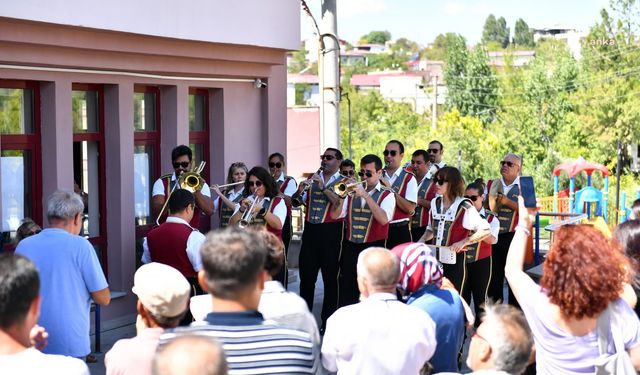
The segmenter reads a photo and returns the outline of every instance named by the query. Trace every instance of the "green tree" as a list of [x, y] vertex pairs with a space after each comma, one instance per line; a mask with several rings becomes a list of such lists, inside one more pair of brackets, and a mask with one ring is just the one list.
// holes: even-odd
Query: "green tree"
[[449, 32], [445, 34], [439, 34], [434, 40], [431, 47], [425, 49], [422, 53], [422, 57], [425, 57], [430, 60], [444, 60], [445, 58], [446, 51], [449, 47], [449, 46], [454, 44], [459, 36], [459, 34]]
[[520, 17], [515, 23], [514, 36], [513, 42], [518, 46], [533, 47], [534, 43], [533, 33], [526, 22]]
[[391, 39], [391, 32], [384, 30], [386, 31], [372, 31], [365, 35], [361, 37], [360, 42], [362, 44], [384, 44]]
[[308, 62], [306, 58], [308, 52], [305, 48], [303, 43], [299, 50], [293, 52], [292, 57], [288, 66], [287, 69], [289, 73], [298, 73], [304, 69], [308, 66]]
[[486, 44], [491, 42], [495, 42], [499, 43], [502, 48], [506, 48], [509, 44], [510, 34], [510, 30], [507, 26], [505, 18], [503, 17], [496, 19], [494, 15], [490, 14], [487, 18], [483, 27], [482, 42]]
[[481, 120], [484, 125], [494, 121], [496, 114], [498, 99], [498, 83], [489, 65], [488, 57], [486, 52], [482, 45], [477, 45], [474, 51], [469, 57], [466, 67], [465, 88], [466, 94], [464, 95], [466, 102], [462, 103], [463, 113], [476, 116]]
[[444, 79], [448, 89], [446, 99], [445, 106], [446, 110], [452, 110], [454, 107], [460, 109], [465, 108], [466, 97], [465, 96], [466, 80], [465, 80], [468, 56], [465, 39], [460, 35], [458, 35], [449, 42], [451, 42], [445, 52], [445, 56]]

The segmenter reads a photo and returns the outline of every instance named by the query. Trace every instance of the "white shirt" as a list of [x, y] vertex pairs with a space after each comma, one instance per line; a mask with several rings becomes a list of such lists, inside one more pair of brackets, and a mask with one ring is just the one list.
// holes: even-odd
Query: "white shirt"
[[[325, 186], [329, 185], [334, 182], [334, 181], [342, 178], [343, 177], [338, 170], [330, 177], [327, 183], [325, 183]], [[306, 201], [308, 191], [305, 191], [302, 195], [302, 197], [300, 198], [303, 202]], [[324, 171], [321, 171], [319, 175], [319, 176], [324, 182]]]
[[[389, 221], [393, 218], [396, 203], [394, 194], [388, 194], [382, 201], [380, 204], [380, 208], [382, 208], [385, 212]], [[348, 208], [347, 199], [343, 200], [342, 210], [339, 218], [343, 218], [347, 216], [347, 212]], [[367, 193], [371, 196], [376, 190], [379, 191], [382, 189], [382, 185], [379, 182], [376, 187]], [[364, 199], [360, 199], [361, 204], [362, 209], [366, 203]], [[350, 199], [359, 199], [355, 196]]]
[[[491, 244], [493, 244], [497, 243], [497, 239], [499, 234], [500, 226], [500, 224], [498, 218], [494, 216], [493, 220], [490, 222], [486, 219], [485, 219], [489, 224], [491, 233], [492, 235], [495, 239]], [[488, 215], [487, 214], [484, 207], [483, 206], [479, 212], [480, 217], [485, 217]]]
[[418, 374], [424, 363], [432, 357], [436, 348], [435, 324], [428, 314], [418, 308], [399, 302], [394, 294], [386, 293], [377, 293], [371, 295], [365, 300], [357, 304], [340, 308], [328, 319], [322, 347], [322, 363], [328, 371], [338, 371], [338, 374], [396, 374], [411, 375]]
[[0, 368], [3, 374], [36, 374], [45, 373], [49, 375], [90, 375], [87, 365], [82, 360], [75, 358], [59, 355], [50, 355], [44, 354], [32, 347], [18, 353], [9, 355], [0, 355]]
[[[186, 249], [187, 255], [196, 273], [202, 269], [202, 262], [200, 253], [200, 249], [205, 240], [205, 236], [200, 232], [195, 230], [190, 233], [187, 242]], [[143, 241], [143, 254], [140, 261], [145, 264], [152, 262], [152, 261], [146, 236]], [[166, 222], [167, 223], [178, 223], [186, 225], [190, 227], [189, 223], [182, 219], [174, 216], [168, 216]]]
[[514, 180], [511, 184], [507, 185], [503, 178], [501, 176], [500, 180], [503, 186], [503, 194], [506, 195], [507, 195], [512, 188], [516, 185], [519, 185], [519, 176], [514, 179]]
[[[437, 213], [435, 208], [438, 196], [431, 201], [431, 206], [432, 208], [427, 227], [427, 230], [434, 232], [432, 228], [432, 221], [437, 217], [444, 218], [440, 222], [439, 226], [435, 232], [435, 244], [444, 246], [449, 245], [442, 242], [445, 241], [444, 234], [444, 221], [454, 221], [458, 206], [464, 198], [462, 197], [457, 197], [456, 199], [447, 210], [447, 211], [442, 214]], [[491, 229], [489, 223], [481, 217], [475, 207], [471, 206], [464, 213], [462, 224], [465, 229], [472, 231], [476, 231], [486, 229]], [[444, 199], [441, 199], [441, 203], [437, 210], [438, 212], [442, 212], [442, 208], [444, 204]]]
[[[152, 190], [152, 196], [160, 195], [164, 196], [165, 194], [165, 190], [162, 178], [158, 178], [154, 183]], [[211, 193], [209, 185], [205, 182], [202, 189], [201, 188], [201, 192], [204, 196], [211, 197]], [[171, 180], [172, 182], [176, 180], [176, 177], [174, 172], [171, 176]]]
[[[289, 197], [290, 197], [296, 192], [297, 188], [297, 182], [292, 177], [289, 182], [283, 193], [285, 195]], [[285, 174], [281, 173], [279, 178], [276, 181], [276, 183], [285, 181]]]
[[[244, 187], [241, 188], [241, 189], [236, 192], [235, 189], [232, 189], [227, 196], [228, 200], [234, 201], [238, 196], [242, 195], [244, 191]], [[218, 210], [220, 206], [220, 198], [221, 197], [217, 196], [214, 201], [214, 211]], [[238, 208], [239, 204], [240, 203], [236, 203], [236, 208]]]
[[[417, 203], [418, 185], [415, 176], [412, 176], [407, 184], [407, 188], [404, 195], [399, 194], [405, 199], [413, 203]], [[398, 167], [392, 175], [388, 175], [386, 171], [387, 170], [383, 171], [383, 174], [387, 179], [391, 185], [392, 185], [399, 176], [403, 168]], [[410, 218], [404, 218], [389, 222], [392, 223], [397, 223], [410, 220]]]
[[[429, 168], [426, 175], [426, 178], [431, 179], [435, 174], [438, 170], [446, 166], [446, 164], [444, 161], [440, 161], [442, 162], [432, 164]], [[437, 167], [434, 166], [438, 165], [437, 166]]]
[[285, 290], [280, 281], [272, 281], [265, 282], [259, 304], [258, 311], [263, 314], [264, 318], [275, 321], [281, 326], [288, 328], [304, 331], [309, 333], [315, 344], [320, 345], [320, 339], [318, 326], [314, 316], [310, 313], [306, 303], [301, 297], [294, 293]]
[[[286, 208], [286, 204], [285, 202], [282, 198], [273, 210], [272, 214], [274, 214], [280, 221], [280, 222], [282, 226], [286, 218], [287, 209]], [[240, 205], [238, 204], [235, 209], [233, 214], [237, 213], [240, 209]], [[269, 197], [264, 197], [264, 201], [267, 202], [271, 201]]]

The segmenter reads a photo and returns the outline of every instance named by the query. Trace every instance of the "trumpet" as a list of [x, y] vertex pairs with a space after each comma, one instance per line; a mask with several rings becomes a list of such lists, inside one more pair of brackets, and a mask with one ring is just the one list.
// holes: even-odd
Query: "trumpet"
[[205, 183], [203, 179], [200, 174], [203, 170], [207, 162], [201, 161], [199, 165], [186, 172], [182, 172], [178, 177], [178, 179], [171, 190], [166, 198], [163, 206], [156, 220], [156, 224], [160, 225], [159, 221], [167, 207], [170, 198], [173, 192], [178, 188], [187, 190], [193, 193], [201, 190]]
[[334, 185], [333, 192], [341, 198], [343, 199], [347, 196], [352, 196], [355, 192], [355, 187], [359, 185], [363, 185], [364, 190], [367, 188], [367, 184], [366, 180], [360, 182], [350, 183], [348, 184], [344, 182], [340, 182]]
[[262, 205], [263, 198], [259, 198], [255, 195], [247, 199], [251, 199], [252, 201], [249, 207], [243, 214], [239, 222], [238, 223], [238, 227], [242, 229], [243, 229], [250, 225], [250, 224], [253, 220], [255, 215], [253, 212], [254, 209], [256, 204]]

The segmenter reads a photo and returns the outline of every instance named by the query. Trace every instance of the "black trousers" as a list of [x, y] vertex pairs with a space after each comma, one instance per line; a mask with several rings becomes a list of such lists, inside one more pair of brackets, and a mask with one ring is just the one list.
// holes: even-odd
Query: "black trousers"
[[424, 227], [413, 227], [411, 228], [411, 232], [412, 242], [417, 242], [422, 236], [425, 232], [426, 230], [426, 226], [422, 226]]
[[468, 287], [467, 266], [465, 262], [465, 256], [464, 252], [461, 252], [456, 255], [456, 264], [443, 264], [443, 275], [451, 281], [461, 296]]
[[324, 292], [323, 305], [321, 313], [322, 324], [324, 325], [329, 316], [337, 309], [338, 297], [338, 271], [343, 232], [343, 222], [338, 222], [319, 224], [312, 224], [306, 221], [302, 239], [299, 261], [300, 289], [300, 295], [306, 302], [310, 311], [313, 309], [315, 286], [319, 270], [321, 271], [324, 284]]
[[289, 288], [288, 287], [288, 251], [290, 243], [292, 232], [292, 225], [290, 216], [286, 216], [285, 222], [284, 222], [282, 230], [282, 238], [284, 245], [285, 249], [285, 253], [284, 262], [282, 269], [275, 275], [274, 280], [281, 282], [285, 289]]
[[372, 247], [385, 247], [385, 240], [376, 241], [367, 243], [355, 243], [345, 240], [343, 244], [342, 253], [340, 259], [339, 284], [339, 292], [338, 307], [341, 307], [357, 303], [359, 302], [360, 293], [357, 282], [357, 262], [359, 254], [365, 249]]
[[408, 242], [412, 242], [411, 233], [409, 229], [409, 221], [404, 221], [404, 222], [389, 224], [388, 237], [386, 243], [386, 248], [391, 249], [396, 246]]
[[[504, 270], [506, 264], [506, 260], [509, 248], [514, 235], [514, 232], [499, 234], [497, 243], [492, 246], [492, 274], [489, 292], [489, 297], [495, 302], [499, 300], [503, 300]], [[510, 287], [508, 287], [508, 303], [513, 306], [520, 307], [516, 300]]]
[[482, 307], [486, 301], [492, 273], [491, 266], [491, 256], [471, 263], [466, 263], [468, 284], [462, 295], [467, 304], [471, 305], [471, 299], [473, 298], [474, 309], [476, 318], [475, 323], [475, 327], [477, 328], [481, 322], [480, 319], [484, 310]]

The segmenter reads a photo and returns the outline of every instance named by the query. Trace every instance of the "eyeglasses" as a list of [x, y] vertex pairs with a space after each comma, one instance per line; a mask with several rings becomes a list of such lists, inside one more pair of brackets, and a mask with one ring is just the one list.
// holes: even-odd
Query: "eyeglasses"
[[355, 175], [355, 171], [353, 170], [347, 170], [340, 174], [347, 176], [353, 176]]
[[391, 155], [393, 157], [394, 157], [399, 153], [395, 150], [385, 150], [384, 149], [383, 154], [385, 157]]
[[278, 162], [275, 163], [272, 162], [268, 163], [268, 165], [270, 168], [280, 168], [282, 167], [282, 163]]
[[371, 172], [367, 171], [360, 171], [359, 173], [358, 171], [358, 176], [362, 178], [364, 176], [368, 177], [366, 178], [371, 178], [373, 174]]
[[259, 187], [263, 186], [263, 182], [259, 181], [248, 181], [248, 186], [250, 187], [254, 187], [254, 186], [259, 188]]
[[479, 198], [481, 197], [477, 195], [466, 195], [463, 197], [469, 199], [474, 202]]
[[443, 185], [449, 181], [443, 178], [436, 178], [435, 180], [435, 184], [436, 182], [437, 184], [442, 186]]
[[187, 161], [183, 162], [173, 162], [173, 165], [174, 169], [180, 168], [181, 167], [187, 169], [190, 163], [191, 162], [186, 162]]
[[322, 155], [319, 157], [323, 160], [331, 161], [332, 160], [336, 158], [335, 156], [331, 155]]
[[438, 149], [428, 149], [427, 151], [432, 154], [437, 154], [441, 151]]
[[514, 166], [514, 163], [510, 161], [502, 161], [500, 162], [501, 166], [507, 165], [510, 168]]

